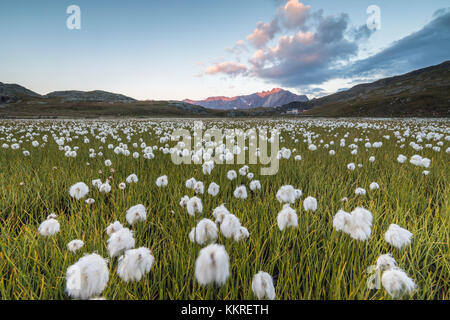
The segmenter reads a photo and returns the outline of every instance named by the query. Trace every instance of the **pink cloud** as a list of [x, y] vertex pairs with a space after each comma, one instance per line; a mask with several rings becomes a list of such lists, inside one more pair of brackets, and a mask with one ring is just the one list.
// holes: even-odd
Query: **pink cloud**
[[295, 28], [302, 27], [308, 17], [311, 6], [303, 4], [297, 0], [289, 0], [284, 7], [279, 7], [278, 13], [285, 26], [290, 29]]
[[245, 73], [247, 70], [247, 66], [243, 64], [239, 64], [235, 62], [231, 61], [229, 62], [224, 62], [218, 63], [209, 67], [205, 70], [205, 74], [211, 75], [220, 74], [224, 74], [234, 76], [236, 75]]
[[254, 46], [257, 48], [261, 48], [265, 46], [275, 35], [279, 31], [278, 20], [274, 19], [269, 23], [258, 22], [256, 29], [249, 35], [247, 36], [247, 40]]

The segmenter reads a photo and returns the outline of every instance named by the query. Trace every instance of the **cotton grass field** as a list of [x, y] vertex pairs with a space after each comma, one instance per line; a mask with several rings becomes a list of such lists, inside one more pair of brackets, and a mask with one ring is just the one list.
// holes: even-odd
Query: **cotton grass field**
[[[0, 299], [61, 299], [101, 297], [107, 299], [374, 299], [450, 299], [449, 211], [450, 191], [449, 177], [450, 125], [449, 120], [319, 120], [203, 120], [204, 128], [277, 129], [280, 133], [279, 171], [273, 175], [260, 175], [261, 164], [212, 164], [208, 156], [188, 154], [207, 164], [173, 164], [170, 153], [181, 151], [185, 147], [169, 139], [174, 128], [194, 129], [194, 120], [144, 120], [73, 121], [65, 120], [3, 120], [0, 126]], [[103, 265], [103, 259], [85, 260], [80, 290], [70, 290], [71, 273], [67, 270], [85, 255], [93, 252], [109, 261]], [[226, 150], [218, 144], [202, 143], [204, 153], [232, 155], [240, 150]], [[378, 289], [371, 289], [367, 282], [372, 275], [379, 276]], [[131, 231], [119, 240], [110, 239], [127, 228]], [[190, 232], [204, 218], [210, 219], [197, 226], [197, 238]], [[223, 204], [227, 210], [212, 212]], [[122, 228], [108, 227], [116, 221]], [[85, 186], [69, 188], [82, 181]], [[131, 251], [133, 247], [150, 250]], [[212, 243], [224, 246], [207, 246]]]

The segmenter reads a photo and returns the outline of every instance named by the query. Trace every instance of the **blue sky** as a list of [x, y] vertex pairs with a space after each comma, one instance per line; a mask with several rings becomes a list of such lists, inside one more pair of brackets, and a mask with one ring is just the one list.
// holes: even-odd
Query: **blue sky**
[[[448, 1], [386, 0], [373, 1], [357, 0], [334, 1], [324, 0], [307, 1], [287, 0], [202, 0], [154, 1], [80, 0], [76, 1], [50, 0], [29, 1], [19, 0], [1, 0], [0, 6], [0, 82], [17, 83], [42, 94], [57, 90], [91, 90], [98, 89], [122, 93], [138, 99], [198, 99], [218, 95], [232, 96], [280, 87], [311, 96], [326, 94], [357, 83], [412, 70], [441, 62], [450, 58], [450, 14], [448, 10], [435, 11], [449, 7]], [[362, 33], [367, 17], [366, 8], [374, 3], [381, 9], [381, 29], [374, 32]], [[81, 8], [81, 30], [69, 30], [66, 26], [66, 8], [73, 3]]]

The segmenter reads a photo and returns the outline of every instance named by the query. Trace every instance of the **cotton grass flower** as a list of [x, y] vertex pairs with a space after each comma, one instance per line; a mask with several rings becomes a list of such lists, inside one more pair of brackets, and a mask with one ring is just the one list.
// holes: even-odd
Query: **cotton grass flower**
[[295, 202], [297, 198], [296, 196], [296, 192], [293, 186], [289, 185], [285, 185], [281, 187], [280, 188], [276, 194], [276, 199], [281, 203], [293, 203]]
[[140, 281], [143, 275], [149, 272], [154, 262], [154, 257], [149, 249], [144, 247], [141, 247], [136, 249], [132, 249], [125, 251], [124, 255], [119, 258], [118, 262], [117, 273], [122, 280], [126, 282], [133, 281]]
[[131, 225], [133, 225], [137, 222], [141, 221], [145, 221], [146, 217], [147, 210], [146, 209], [142, 204], [138, 204], [129, 208], [126, 213], [126, 218], [127, 222]]
[[252, 290], [253, 292], [259, 300], [266, 299], [270, 300], [274, 300], [275, 298], [275, 290], [272, 277], [267, 273], [262, 271], [259, 271], [258, 273], [254, 275], [252, 282]]
[[383, 271], [391, 269], [396, 267], [397, 265], [397, 263], [391, 254], [382, 254], [384, 255], [380, 255], [377, 260], [376, 267], [378, 270]]
[[132, 231], [127, 228], [122, 228], [117, 231], [113, 232], [110, 237], [107, 241], [107, 245], [110, 256], [113, 257], [121, 255], [125, 251], [129, 249], [134, 248], [135, 242]]
[[70, 187], [69, 190], [69, 195], [77, 200], [79, 200], [87, 195], [89, 191], [89, 187], [83, 182], [78, 182]]
[[203, 194], [204, 192], [204, 185], [202, 181], [196, 181], [193, 187], [194, 192], [197, 194]]
[[249, 187], [251, 191], [255, 192], [257, 190], [261, 190], [261, 184], [259, 180], [254, 180], [250, 182]]
[[226, 208], [224, 204], [223, 204], [218, 207], [216, 207], [213, 211], [213, 215], [216, 220], [214, 221], [218, 224], [221, 224], [223, 220], [226, 215], [230, 214], [229, 210]]
[[121, 190], [125, 190], [126, 186], [126, 183], [122, 182], [120, 184], [119, 182], [118, 188]]
[[347, 165], [347, 169], [351, 170], [351, 171], [355, 170], [356, 167], [354, 163], [350, 163]]
[[189, 197], [186, 195], [181, 198], [179, 203], [181, 207], [186, 208], [187, 204], [189, 200]]
[[186, 188], [190, 189], [194, 189], [193, 188], [196, 182], [196, 178], [195, 180], [192, 176], [192, 178], [188, 179], [185, 184]]
[[196, 261], [195, 266], [195, 276], [199, 284], [204, 286], [210, 284], [214, 284], [218, 286], [222, 286], [226, 281], [229, 275], [229, 258], [224, 246], [216, 244], [211, 244], [206, 247], [200, 250], [199, 255]]
[[220, 230], [224, 237], [227, 238], [232, 238], [236, 232], [239, 232], [241, 225], [240, 220], [233, 214], [229, 213], [224, 216], [222, 221], [220, 225]]
[[67, 246], [68, 250], [74, 253], [84, 246], [84, 242], [82, 240], [76, 239], [71, 241], [67, 244]]
[[238, 242], [244, 239], [249, 237], [249, 233], [248, 229], [242, 226], [238, 230], [233, 233], [233, 240], [237, 242]]
[[374, 190], [376, 190], [380, 188], [379, 184], [375, 182], [372, 182], [369, 187], [369, 189], [373, 191]]
[[166, 187], [168, 184], [168, 179], [167, 175], [163, 175], [163, 176], [158, 177], [156, 181], [157, 188], [158, 187]]
[[398, 162], [402, 164], [407, 160], [407, 157], [405, 156], [400, 154], [397, 158], [397, 162]]
[[408, 277], [408, 275], [402, 270], [398, 268], [393, 268], [383, 272], [381, 280], [383, 287], [388, 293], [390, 295], [395, 299], [401, 297], [405, 295], [409, 295], [416, 289], [416, 285], [412, 279]]
[[201, 213], [203, 209], [202, 203], [200, 198], [194, 196], [188, 200], [186, 205], [187, 211], [190, 216], [194, 216], [197, 212]]
[[89, 198], [85, 200], [85, 203], [89, 205], [91, 205], [95, 203], [95, 200], [93, 198]]
[[366, 240], [370, 237], [371, 233], [372, 220], [373, 218], [371, 212], [363, 208], [357, 207], [359, 208], [354, 209], [350, 214], [342, 210], [338, 211], [333, 220], [333, 227], [338, 231], [342, 231], [350, 235], [354, 239], [362, 241]]
[[139, 181], [137, 176], [136, 174], [132, 174], [130, 175], [126, 178], [126, 182], [129, 184], [133, 183], [137, 183]]
[[403, 228], [402, 228], [396, 224], [391, 224], [385, 234], [385, 238], [386, 242], [399, 249], [410, 244], [413, 236], [413, 234], [407, 230]]
[[106, 232], [108, 236], [109, 236], [115, 232], [116, 232], [123, 228], [123, 226], [119, 221], [115, 221], [115, 222], [111, 224], [106, 228]]
[[308, 196], [303, 202], [303, 206], [305, 211], [316, 211], [317, 209], [317, 201], [314, 197]]
[[210, 183], [210, 184], [208, 188], [208, 194], [209, 194], [214, 197], [219, 193], [220, 187], [219, 185], [214, 182]]
[[235, 198], [242, 199], [246, 199], [248, 195], [247, 196], [247, 191], [245, 185], [241, 185], [235, 189], [233, 194]]
[[227, 173], [227, 178], [231, 181], [237, 178], [237, 174], [235, 170], [229, 170]]
[[298, 219], [297, 217], [296, 210], [292, 208], [291, 208], [289, 204], [285, 204], [282, 209], [279, 213], [277, 217], [277, 223], [280, 230], [281, 231], [288, 227], [297, 227], [298, 223]]
[[107, 265], [107, 260], [95, 253], [91, 254], [85, 255], [67, 269], [66, 276], [66, 293], [71, 297], [77, 299], [88, 299], [92, 297], [99, 296], [105, 288], [109, 279], [109, 273]]
[[362, 188], [359, 187], [355, 189], [355, 194], [358, 196], [365, 196], [366, 194], [366, 190]]
[[189, 234], [189, 237], [190, 241], [202, 245], [208, 242], [211, 242], [216, 240], [218, 235], [218, 230], [217, 226], [214, 222], [209, 219], [203, 218], [205, 219], [200, 220], [196, 227], [193, 228]]
[[45, 221], [44, 221], [40, 224], [38, 228], [38, 232], [43, 236], [51, 236], [59, 232], [60, 228], [60, 224], [59, 223], [56, 219], [56, 214], [50, 214]]

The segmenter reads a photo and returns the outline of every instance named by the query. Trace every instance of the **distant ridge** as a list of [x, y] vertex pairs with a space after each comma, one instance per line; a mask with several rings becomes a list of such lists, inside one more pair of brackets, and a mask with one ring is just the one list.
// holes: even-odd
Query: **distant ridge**
[[203, 100], [194, 100], [188, 99], [182, 100], [185, 102], [202, 106], [206, 108], [226, 110], [241, 109], [249, 109], [259, 107], [272, 108], [296, 101], [301, 102], [309, 101], [305, 95], [297, 95], [289, 91], [279, 88], [275, 88], [269, 91], [264, 91], [248, 95], [244, 95], [232, 97], [217, 96], [208, 98]]
[[87, 101], [94, 102], [129, 102], [138, 101], [134, 99], [121, 94], [118, 94], [99, 90], [89, 91], [79, 91], [71, 90], [69, 91], [58, 91], [52, 92], [44, 96], [50, 98], [61, 98], [62, 102]]

